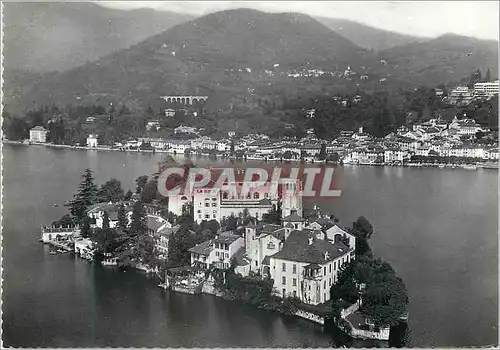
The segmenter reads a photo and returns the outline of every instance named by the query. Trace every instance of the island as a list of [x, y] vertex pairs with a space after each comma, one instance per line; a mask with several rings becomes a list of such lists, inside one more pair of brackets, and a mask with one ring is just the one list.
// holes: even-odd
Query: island
[[325, 327], [331, 327], [353, 338], [368, 339], [385, 342], [389, 340], [392, 327], [402, 327], [408, 320], [407, 306], [409, 301], [405, 283], [396, 274], [390, 264], [372, 255], [369, 243], [374, 231], [370, 222], [361, 215], [350, 227], [343, 226], [333, 214], [324, 212], [316, 205], [306, 213], [302, 206], [302, 187], [286, 184], [289, 192], [268, 193], [266, 187], [252, 189], [251, 194], [235, 198], [228, 197], [224, 187], [196, 189], [190, 198], [184, 195], [165, 198], [158, 193], [158, 181], [163, 164], [155, 174], [136, 178], [136, 189], [125, 192], [120, 182], [113, 178], [100, 186], [95, 183], [92, 171], [87, 169], [73, 198], [66, 203], [70, 213], [42, 229], [42, 242], [50, 245], [52, 254], [70, 252], [93, 263], [126, 270], [134, 267], [157, 277], [159, 287], [172, 291], [192, 294], [205, 293], [229, 300], [238, 300], [262, 309], [300, 317]]

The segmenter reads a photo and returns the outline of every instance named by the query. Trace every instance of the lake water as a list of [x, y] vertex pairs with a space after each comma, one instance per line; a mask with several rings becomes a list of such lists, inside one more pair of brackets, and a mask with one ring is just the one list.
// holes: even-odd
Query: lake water
[[[340, 338], [307, 321], [263, 311], [235, 302], [224, 301], [210, 296], [191, 296], [163, 291], [157, 287], [155, 281], [137, 272], [122, 272], [101, 268], [72, 257], [48, 254], [47, 248], [38, 242], [40, 226], [51, 222], [68, 212], [63, 203], [73, 195], [83, 172], [88, 167], [94, 170], [96, 182], [103, 183], [113, 176], [121, 181], [125, 189], [134, 188], [136, 177], [154, 172], [163, 155], [96, 152], [16, 145], [3, 145], [3, 295], [3, 339], [5, 345], [19, 347], [93, 347], [116, 346], [252, 347], [337, 346]], [[498, 235], [497, 170], [426, 169], [377, 167], [345, 167], [336, 169], [336, 176], [343, 195], [319, 206], [332, 212], [347, 226], [360, 215], [367, 217], [376, 228], [370, 243], [375, 254], [390, 262], [407, 285], [411, 301], [409, 306], [411, 339], [414, 347], [493, 345], [498, 343], [498, 286]]]

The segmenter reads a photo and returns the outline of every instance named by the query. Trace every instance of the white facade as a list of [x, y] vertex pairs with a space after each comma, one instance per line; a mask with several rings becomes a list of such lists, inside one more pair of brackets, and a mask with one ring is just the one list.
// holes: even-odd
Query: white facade
[[223, 232], [214, 239], [202, 243], [190, 249], [191, 257], [191, 265], [193, 266], [197, 265], [208, 269], [211, 266], [223, 269], [229, 268], [231, 264], [231, 260], [240, 248], [244, 247], [244, 238], [229, 232]]
[[31, 142], [40, 143], [46, 143], [46, 139], [48, 132], [48, 130], [47, 130], [41, 126], [36, 126], [30, 130], [30, 140]]
[[98, 145], [98, 136], [94, 134], [90, 134], [86, 139], [87, 147], [92, 148], [96, 148]]
[[489, 97], [499, 93], [499, 80], [492, 82], [475, 83], [474, 88], [474, 95], [478, 97]]

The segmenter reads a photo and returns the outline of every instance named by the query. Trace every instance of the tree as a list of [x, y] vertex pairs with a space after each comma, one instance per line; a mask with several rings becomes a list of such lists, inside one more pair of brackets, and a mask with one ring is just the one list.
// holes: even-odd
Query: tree
[[141, 193], [141, 201], [145, 203], [151, 203], [157, 196], [157, 188], [158, 186], [157, 177], [152, 177], [146, 184]]
[[130, 236], [135, 236], [144, 235], [147, 233], [147, 229], [146, 216], [143, 203], [139, 201], [134, 204], [131, 217], [130, 229], [129, 230]]
[[208, 221], [202, 221], [200, 228], [200, 230], [208, 230], [214, 235], [219, 231], [220, 227], [219, 223], [215, 220], [212, 220]]
[[115, 203], [123, 200], [124, 196], [124, 191], [120, 181], [114, 178], [112, 178], [103, 185], [99, 191], [98, 197], [100, 202], [111, 202]]
[[353, 223], [353, 230], [357, 231], [358, 232], [367, 239], [369, 239], [373, 233], [373, 227], [369, 221], [365, 218], [365, 217], [361, 216]]
[[386, 274], [382, 280], [371, 283], [368, 283], [363, 295], [363, 300], [362, 313], [372, 321], [377, 326], [394, 326], [399, 323], [401, 315], [405, 312], [409, 301], [406, 288], [401, 278], [397, 277], [393, 274]]
[[52, 226], [57, 227], [69, 227], [73, 225], [73, 220], [70, 215], [66, 214], [58, 220], [53, 222], [52, 225]]
[[143, 176], [139, 176], [136, 180], [136, 185], [137, 183], [136, 189], [136, 193], [139, 194], [142, 192], [145, 187], [148, 180], [148, 176], [144, 175]]
[[327, 155], [326, 149], [326, 145], [327, 144], [323, 143], [321, 144], [321, 148], [318, 156], [319, 160], [323, 160], [326, 159]]
[[87, 168], [83, 176], [82, 175], [83, 179], [78, 188], [78, 191], [68, 205], [70, 209], [71, 214], [77, 218], [77, 222], [82, 222], [84, 216], [86, 216], [85, 212], [88, 207], [96, 203], [97, 195], [97, 187], [94, 182], [94, 179], [92, 175], [92, 171]]
[[128, 220], [126, 214], [125, 206], [122, 204], [121, 204], [118, 209], [117, 218], [118, 219], [117, 226], [120, 229], [125, 232], [127, 229], [128, 224]]
[[103, 221], [102, 228], [105, 229], [105, 230], [110, 228], [110, 222], [109, 213], [108, 215], [107, 211], [104, 211], [103, 217]]
[[277, 225], [281, 224], [281, 205], [279, 202], [277, 207], [273, 206], [269, 212], [265, 214], [262, 215], [262, 220], [266, 223], [273, 224], [277, 224]]
[[125, 193], [123, 200], [124, 199], [126, 201], [127, 201], [131, 200], [133, 193], [130, 189]]
[[85, 216], [83, 220], [83, 222], [81, 230], [81, 236], [85, 238], [90, 238], [92, 235], [92, 230], [90, 224], [90, 217], [86, 216]]
[[489, 68], [488, 67], [485, 77], [484, 81], [485, 80], [487, 82], [491, 81], [491, 72]]
[[231, 215], [221, 222], [221, 227], [222, 227], [227, 231], [233, 231], [237, 229], [238, 222], [237, 218], [233, 215]]

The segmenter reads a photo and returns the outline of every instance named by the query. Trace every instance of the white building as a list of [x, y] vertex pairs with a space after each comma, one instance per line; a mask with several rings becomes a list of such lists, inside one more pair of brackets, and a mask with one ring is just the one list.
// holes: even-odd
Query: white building
[[40, 143], [46, 143], [46, 139], [48, 132], [48, 130], [41, 126], [37, 126], [31, 129], [30, 130], [30, 140], [31, 142]]
[[166, 117], [171, 117], [175, 116], [176, 112], [175, 113], [175, 109], [168, 108], [170, 109], [165, 109], [165, 111], [164, 112]]
[[189, 250], [191, 254], [191, 265], [206, 268], [214, 267], [222, 269], [228, 269], [231, 264], [231, 260], [235, 255], [244, 245], [244, 238], [229, 231], [227, 232], [223, 232], [217, 235], [215, 239], [209, 240], [199, 244]]
[[315, 305], [326, 302], [330, 299], [330, 287], [337, 282], [339, 272], [342, 266], [355, 258], [354, 251], [342, 241], [334, 242], [319, 238], [317, 232], [305, 230], [300, 231], [294, 230], [286, 238], [280, 251], [270, 257], [269, 269], [271, 277], [274, 281], [274, 287], [278, 295], [282, 297], [296, 297], [305, 303]]
[[87, 146], [87, 147], [92, 148], [96, 148], [98, 145], [98, 135], [94, 134], [89, 134], [86, 140]]
[[124, 202], [122, 203], [98, 203], [88, 208], [86, 212], [89, 217], [95, 221], [90, 225], [99, 228], [103, 228], [103, 221], [105, 211], [108, 215], [109, 219], [109, 225], [111, 229], [117, 226], [118, 220], [118, 211], [121, 204], [125, 205], [125, 212], [129, 222], [132, 211], [132, 209], [129, 202]]
[[169, 239], [172, 234], [178, 230], [179, 226], [172, 228], [172, 225], [165, 219], [157, 215], [152, 215], [150, 214], [146, 216], [146, 222], [148, 230], [148, 234], [155, 238], [155, 247], [159, 258], [167, 260], [168, 254], [168, 245]]
[[[204, 220], [216, 220], [220, 222], [230, 216], [240, 216], [246, 211], [251, 216], [260, 219], [272, 209], [281, 199], [282, 216], [290, 215], [294, 209], [297, 213], [302, 214], [302, 190], [299, 183], [294, 180], [290, 180], [282, 179], [279, 184], [268, 182], [257, 188], [252, 188], [250, 184], [245, 182], [243, 169], [235, 169], [235, 181], [225, 183], [219, 188], [213, 188], [213, 185], [221, 175], [221, 169], [211, 169], [212, 176], [211, 178], [213, 182], [206, 187], [202, 188], [196, 188], [191, 195], [187, 194], [174, 195], [169, 197], [169, 210], [177, 215], [181, 215], [183, 206], [188, 203], [192, 203], [196, 222], [200, 223]], [[278, 191], [273, 191], [274, 187], [278, 187]]]
[[498, 95], [499, 91], [499, 80], [492, 82], [475, 83], [474, 88], [474, 96], [479, 97], [490, 97], [494, 95]]

